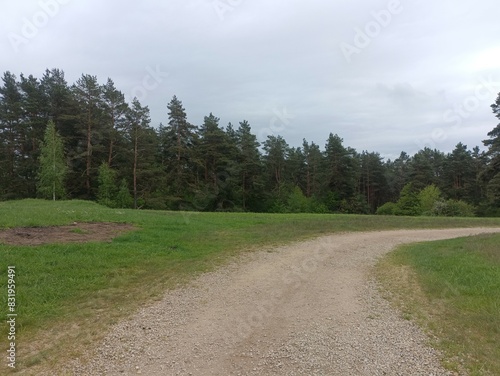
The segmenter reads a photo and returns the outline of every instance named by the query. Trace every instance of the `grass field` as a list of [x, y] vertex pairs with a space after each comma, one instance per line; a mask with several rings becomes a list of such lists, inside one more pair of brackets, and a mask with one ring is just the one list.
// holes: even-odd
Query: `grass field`
[[391, 293], [392, 299], [408, 319], [414, 319], [433, 335], [437, 346], [445, 355], [445, 364], [452, 370], [466, 369], [472, 375], [500, 375], [500, 235], [484, 235], [479, 236], [405, 246], [390, 254], [379, 264], [378, 273], [385, 286]]
[[[81, 201], [55, 202], [36, 200], [25, 200], [0, 203], [0, 228], [27, 226], [44, 226], [97, 221], [134, 223], [138, 230], [120, 236], [109, 243], [57, 244], [34, 246], [16, 246], [0, 245], [0, 259], [2, 302], [1, 313], [7, 313], [7, 265], [15, 265], [17, 270], [18, 342], [25, 344], [18, 354], [19, 366], [25, 367], [67, 357], [72, 357], [78, 348], [98, 339], [109, 325], [158, 297], [167, 289], [187, 281], [199, 273], [210, 270], [226, 262], [239, 253], [329, 233], [340, 232], [408, 228], [434, 228], [500, 226], [500, 219], [401, 217], [301, 214], [207, 213], [192, 213], [106, 209], [94, 203]], [[3, 321], [1, 329], [5, 339], [7, 331], [7, 325]]]

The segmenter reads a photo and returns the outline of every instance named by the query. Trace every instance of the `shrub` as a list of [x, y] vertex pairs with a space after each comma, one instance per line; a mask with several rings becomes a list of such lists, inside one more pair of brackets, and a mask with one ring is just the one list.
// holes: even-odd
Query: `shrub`
[[421, 210], [423, 215], [431, 215], [434, 207], [435, 203], [440, 200], [441, 196], [441, 192], [438, 187], [433, 184], [426, 187], [419, 192], [418, 196], [420, 203]]
[[463, 201], [459, 200], [450, 200], [452, 199], [446, 201], [442, 200], [437, 201], [434, 206], [432, 212], [433, 215], [441, 216], [456, 217], [475, 217], [475, 208], [471, 205]]
[[112, 207], [116, 206], [114, 198], [116, 191], [116, 187], [115, 182], [116, 172], [112, 169], [111, 169], [107, 163], [103, 162], [100, 166], [98, 172], [98, 193], [97, 195], [98, 203], [105, 206]]
[[397, 209], [397, 204], [392, 202], [387, 202], [378, 208], [376, 212], [377, 215], [394, 215]]
[[422, 214], [422, 210], [419, 197], [417, 192], [414, 187], [410, 182], [409, 184], [405, 185], [400, 193], [400, 197], [397, 203], [397, 207], [394, 214], [398, 215], [407, 216], [417, 216]]
[[293, 190], [288, 197], [286, 208], [286, 211], [292, 213], [302, 213], [311, 212], [311, 200], [304, 195], [300, 187], [296, 186]]
[[133, 198], [130, 193], [127, 183], [125, 179], [122, 179], [118, 192], [115, 199], [116, 207], [121, 208], [132, 208], [133, 204]]

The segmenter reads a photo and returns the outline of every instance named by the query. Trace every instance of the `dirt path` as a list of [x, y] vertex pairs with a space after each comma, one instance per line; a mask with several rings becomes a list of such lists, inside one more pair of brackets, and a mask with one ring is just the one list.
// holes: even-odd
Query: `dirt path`
[[226, 268], [200, 276], [191, 287], [168, 292], [163, 299], [113, 328], [106, 339], [85, 356], [89, 363], [77, 359], [67, 370], [76, 375], [366, 375], [449, 375], [439, 365], [436, 352], [425, 345], [426, 338], [413, 324], [402, 319], [379, 295], [376, 284], [370, 280], [369, 273], [377, 258], [402, 243], [450, 238], [496, 231], [500, 229], [453, 229], [441, 230], [390, 231], [333, 235], [247, 255]]

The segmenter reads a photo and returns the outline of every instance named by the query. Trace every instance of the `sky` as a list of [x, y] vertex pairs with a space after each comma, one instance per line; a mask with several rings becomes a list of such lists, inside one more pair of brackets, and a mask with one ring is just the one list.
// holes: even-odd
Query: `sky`
[[301, 146], [303, 138], [323, 148], [330, 132], [344, 138], [344, 145], [355, 149], [379, 152], [384, 158], [395, 159], [403, 150], [411, 155], [426, 146], [450, 153], [460, 141], [470, 147], [479, 146], [498, 122], [490, 108], [500, 93], [500, 53], [498, 3], [491, 0], [350, 0], [147, 0], [143, 1], [115, 0], [32, 0], [14, 1], [0, 0], [0, 70], [41, 78], [46, 69], [61, 68], [70, 85], [84, 74], [95, 75], [103, 85], [110, 77], [130, 102], [134, 96], [150, 109], [152, 127], [168, 123], [167, 104], [175, 94], [182, 102], [191, 123], [201, 125], [205, 116], [211, 113], [220, 118], [221, 127], [247, 120], [261, 143], [270, 135], [282, 135], [291, 146]]

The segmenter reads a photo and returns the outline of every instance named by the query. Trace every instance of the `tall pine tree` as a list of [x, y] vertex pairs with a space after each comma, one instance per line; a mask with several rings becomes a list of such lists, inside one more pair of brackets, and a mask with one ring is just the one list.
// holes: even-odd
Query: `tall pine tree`
[[[235, 167], [235, 175], [239, 176], [238, 184], [241, 200], [241, 205], [244, 210], [263, 210], [263, 202], [261, 193], [263, 189], [261, 156], [258, 148], [260, 145], [256, 137], [251, 131], [251, 127], [248, 121], [245, 120], [239, 123], [239, 127], [236, 131], [233, 137], [236, 137], [236, 142], [238, 151], [237, 164]], [[231, 127], [228, 133], [231, 137]]]
[[161, 142], [164, 155], [163, 159], [166, 161], [166, 169], [168, 174], [169, 184], [172, 190], [172, 194], [177, 197], [178, 202], [191, 196], [193, 192], [196, 179], [195, 173], [199, 166], [195, 159], [195, 146], [197, 142], [197, 138], [196, 127], [188, 122], [186, 113], [181, 101], [175, 95], [167, 106], [169, 111], [168, 116], [168, 124], [163, 133]]

